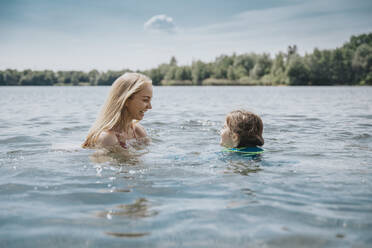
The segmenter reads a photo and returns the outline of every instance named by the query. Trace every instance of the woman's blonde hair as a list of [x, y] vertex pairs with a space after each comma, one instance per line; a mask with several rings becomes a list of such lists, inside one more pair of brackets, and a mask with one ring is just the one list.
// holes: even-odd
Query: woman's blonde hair
[[226, 117], [226, 123], [230, 130], [238, 135], [239, 143], [237, 147], [260, 146], [264, 145], [264, 140], [262, 136], [263, 130], [263, 122], [259, 116], [251, 112], [243, 110], [236, 110], [229, 113]]
[[87, 136], [85, 141], [82, 145], [83, 148], [93, 148], [96, 144], [98, 138], [102, 132], [114, 129], [125, 130], [128, 125], [128, 121], [126, 117], [126, 109], [125, 104], [128, 99], [136, 93], [143, 89], [144, 83], [152, 83], [151, 79], [144, 75], [137, 73], [126, 73], [121, 76], [115, 80], [115, 81], [112, 85], [107, 98], [95, 122], [91, 128]]

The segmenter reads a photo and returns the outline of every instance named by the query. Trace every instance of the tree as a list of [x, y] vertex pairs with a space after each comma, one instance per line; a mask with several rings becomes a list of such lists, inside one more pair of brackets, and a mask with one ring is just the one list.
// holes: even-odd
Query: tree
[[241, 78], [245, 76], [249, 76], [249, 73], [253, 68], [255, 64], [257, 59], [257, 55], [255, 54], [244, 54], [235, 57], [233, 65], [234, 71], [237, 78]]
[[52, 85], [56, 83], [57, 81], [57, 79], [54, 72], [50, 70], [46, 70], [42, 72], [43, 76], [42, 77], [43, 81], [43, 85]]
[[350, 41], [345, 44], [344, 45], [343, 47], [348, 49], [355, 50], [361, 45], [364, 44], [368, 44], [366, 45], [372, 46], [372, 33], [368, 33], [370, 34], [363, 34], [356, 36], [351, 36]]
[[297, 57], [293, 57], [290, 61], [290, 63], [287, 68], [287, 74], [290, 86], [291, 85], [305, 85], [309, 83], [309, 71], [305, 64], [303, 60], [300, 56], [295, 56]]
[[285, 56], [286, 63], [287, 65], [289, 64], [292, 57], [296, 57], [298, 54], [298, 52], [297, 45], [292, 45], [294, 46], [289, 45], [291, 46], [288, 46], [287, 50], [287, 54]]
[[352, 83], [351, 72], [352, 71], [350, 65], [344, 55], [341, 49], [336, 49], [331, 53], [330, 70], [330, 82], [333, 84], [348, 84]]
[[176, 73], [177, 69], [177, 66], [170, 66], [166, 74], [165, 75], [164, 79], [167, 80], [174, 80], [175, 78]]
[[154, 85], [160, 85], [160, 82], [163, 80], [164, 76], [161, 72], [162, 71], [158, 68], [154, 68], [156, 69], [151, 69], [151, 70], [144, 73], [152, 79], [153, 86]]
[[269, 54], [264, 54], [261, 56], [259, 56], [255, 65], [251, 71], [250, 76], [255, 79], [258, 79], [267, 74], [269, 74], [271, 68], [272, 62]]
[[192, 82], [195, 84], [200, 85], [202, 81], [210, 76], [210, 73], [206, 64], [199, 60], [193, 62], [191, 67], [192, 73]]
[[330, 68], [331, 54], [329, 50], [325, 50], [321, 51], [319, 49], [315, 48], [313, 54], [309, 55], [307, 58], [307, 64], [310, 71], [309, 72], [309, 78], [312, 85], [327, 85], [331, 84], [331, 75]]
[[92, 85], [97, 85], [99, 76], [99, 72], [98, 71], [94, 69], [95, 70], [91, 70], [88, 74], [88, 80], [91, 86]]
[[360, 82], [364, 82], [368, 74], [371, 74], [372, 68], [372, 46], [370, 46], [366, 44], [362, 44], [356, 50], [352, 60], [352, 67], [355, 72], [358, 81]]
[[287, 80], [286, 73], [285, 74], [286, 69], [284, 59], [285, 55], [281, 52], [277, 54], [272, 64], [272, 66], [270, 72], [271, 77], [273, 82], [276, 83], [282, 84], [286, 83]]
[[183, 67], [179, 67], [176, 69], [175, 78], [177, 80], [192, 80], [192, 75], [190, 67], [186, 66], [181, 66]]
[[226, 55], [222, 55], [216, 58], [215, 62], [214, 63], [213, 73], [213, 77], [218, 78], [227, 78], [227, 71], [230, 65], [231, 66], [232, 66], [234, 62], [235, 54], [234, 55], [230, 57]]
[[177, 66], [177, 61], [175, 57], [173, 56], [172, 55], [169, 65], [172, 66]]
[[6, 70], [5, 71], [3, 75], [5, 83], [6, 81], [5, 85], [19, 85], [19, 82], [21, 75], [17, 70], [8, 69]]
[[234, 71], [233, 66], [230, 65], [228, 68], [227, 74], [227, 78], [230, 80], [236, 80], [237, 77], [236, 76]]
[[127, 71], [110, 71], [110, 70], [105, 73], [102, 73], [98, 80], [97, 86], [98, 85], [112, 85], [113, 82], [120, 76], [126, 72]]
[[3, 71], [0, 71], [0, 87], [2, 85], [6, 85], [5, 74]]

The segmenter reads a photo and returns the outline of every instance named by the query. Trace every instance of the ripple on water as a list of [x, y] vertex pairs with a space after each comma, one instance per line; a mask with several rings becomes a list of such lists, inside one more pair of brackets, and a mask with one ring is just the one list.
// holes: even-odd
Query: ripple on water
[[8, 183], [4, 184], [1, 184], [0, 187], [0, 195], [5, 195], [18, 194], [23, 193], [29, 190], [33, 190], [34, 188], [34, 186], [33, 185], [29, 185], [13, 183]]
[[44, 126], [52, 124], [52, 122], [48, 121], [35, 121], [31, 123], [24, 123], [23, 125], [28, 127], [32, 126], [30, 127], [39, 126]]
[[31, 136], [23, 135], [17, 135], [19, 136], [14, 136], [3, 139], [0, 139], [0, 144], [9, 144], [26, 143], [39, 143], [41, 140]]
[[81, 151], [82, 149], [81, 144], [71, 143], [53, 143], [51, 147], [51, 151], [57, 151], [72, 152]]
[[365, 115], [351, 115], [351, 117], [359, 117], [359, 118], [371, 120], [372, 119], [372, 115], [367, 115], [369, 114]]
[[[80, 145], [104, 100], [108, 87], [11, 88], [12, 92], [20, 91], [24, 97], [14, 97], [14, 101], [3, 101], [4, 97], [10, 99], [18, 94], [3, 94], [5, 88], [0, 88], [1, 101], [14, 103], [0, 116], [0, 211], [1, 234], [0, 247], [77, 247], [137, 247], [148, 246], [181, 247], [342, 247], [357, 244], [366, 247], [372, 243], [371, 234], [371, 123], [372, 115], [368, 112], [372, 102], [370, 96], [348, 97], [349, 88], [286, 88], [256, 87], [234, 88], [224, 87], [182, 88], [186, 98], [176, 96], [180, 88], [158, 88], [153, 111], [141, 122], [153, 140], [149, 148], [134, 159], [108, 154], [95, 154], [90, 150], [81, 150]], [[214, 153], [221, 151], [216, 132], [221, 126], [227, 112], [243, 104], [261, 112], [264, 122], [265, 151], [260, 161], [247, 161], [238, 158], [222, 159]], [[323, 98], [301, 97], [295, 92], [302, 92], [317, 97], [324, 90], [335, 92]], [[24, 107], [30, 107], [29, 102], [41, 108], [25, 114]], [[369, 92], [372, 88], [353, 88], [352, 91]], [[278, 92], [278, 101], [273, 101], [270, 92]], [[253, 91], [258, 93], [254, 100], [246, 96]]]
[[372, 127], [372, 123], [358, 123], [357, 125], [361, 127], [366, 128]]
[[99, 205], [119, 202], [120, 198], [117, 194], [111, 193], [102, 193], [97, 191], [95, 192], [91, 192], [91, 189], [86, 190], [80, 189], [80, 192], [64, 193], [60, 193], [67, 190], [60, 189], [63, 187], [59, 185], [56, 191], [55, 187], [49, 189], [40, 186], [35, 188], [35, 190], [29, 193], [30, 199], [36, 200], [40, 202], [46, 202], [44, 203], [52, 202], [58, 206], [77, 206], [82, 205], [86, 207], [91, 206], [93, 207]]
[[363, 133], [353, 136], [353, 139], [356, 140], [367, 140], [371, 139], [372, 135], [368, 133]]
[[273, 238], [260, 244], [264, 247], [288, 247], [286, 248], [294, 247], [292, 248], [301, 247], [325, 247], [330, 246], [331, 242], [329, 238], [321, 235], [313, 235], [293, 234], [288, 234], [290, 235], [285, 235]]
[[74, 125], [76, 126], [72, 126], [64, 127], [60, 129], [55, 130], [56, 133], [61, 133], [72, 132], [76, 132], [84, 130], [87, 130], [91, 127], [87, 125]]
[[116, 237], [121, 238], [136, 238], [146, 236], [150, 234], [149, 232], [145, 232], [141, 233], [140, 232], [136, 233], [131, 233], [115, 232], [105, 232], [106, 235], [107, 233], [107, 235]]

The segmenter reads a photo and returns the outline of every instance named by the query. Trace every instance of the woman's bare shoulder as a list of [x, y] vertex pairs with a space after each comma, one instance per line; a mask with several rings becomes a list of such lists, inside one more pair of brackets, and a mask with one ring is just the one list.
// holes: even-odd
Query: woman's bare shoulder
[[135, 126], [135, 132], [137, 137], [139, 138], [146, 137], [147, 135], [146, 131], [145, 130], [142, 125], [141, 125], [138, 123], [136, 123]]
[[103, 131], [98, 138], [97, 142], [98, 146], [105, 147], [113, 146], [117, 144], [118, 142], [117, 138], [114, 132], [110, 131]]

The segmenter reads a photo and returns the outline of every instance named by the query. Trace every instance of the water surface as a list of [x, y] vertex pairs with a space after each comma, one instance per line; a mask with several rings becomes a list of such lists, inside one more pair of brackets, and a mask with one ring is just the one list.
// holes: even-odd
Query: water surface
[[[372, 240], [372, 87], [154, 87], [153, 110], [146, 114], [142, 123], [153, 140], [150, 146], [143, 149], [139, 158], [129, 160], [112, 157], [96, 159], [92, 151], [79, 148], [107, 95], [109, 87], [0, 87], [0, 247], [221, 247], [371, 247]], [[225, 114], [237, 108], [244, 108], [260, 114], [264, 123], [265, 153], [260, 158], [250, 159], [222, 155], [217, 131], [222, 127]]]

